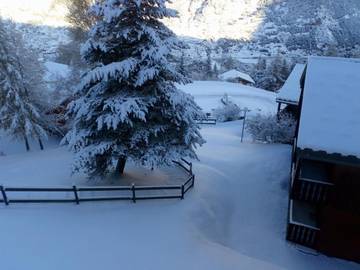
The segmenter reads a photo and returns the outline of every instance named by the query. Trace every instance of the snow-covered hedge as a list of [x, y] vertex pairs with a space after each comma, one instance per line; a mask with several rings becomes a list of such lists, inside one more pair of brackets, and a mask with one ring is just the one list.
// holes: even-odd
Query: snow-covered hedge
[[221, 100], [222, 105], [219, 107], [213, 110], [213, 113], [218, 122], [225, 122], [232, 121], [240, 119], [241, 115], [241, 110], [239, 106], [230, 100], [227, 94], [225, 94], [223, 98]]
[[248, 119], [246, 127], [248, 131], [251, 135], [254, 140], [269, 143], [291, 143], [295, 135], [296, 123], [295, 119], [289, 114], [283, 114], [279, 119], [277, 115], [261, 115], [259, 114], [255, 116]]

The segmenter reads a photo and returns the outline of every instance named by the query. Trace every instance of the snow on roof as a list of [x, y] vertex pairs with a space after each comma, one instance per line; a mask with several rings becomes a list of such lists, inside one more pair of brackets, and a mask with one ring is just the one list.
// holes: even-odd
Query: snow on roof
[[192, 95], [199, 106], [206, 112], [210, 112], [219, 106], [220, 100], [224, 95], [225, 93], [241, 108], [249, 108], [253, 114], [261, 113], [264, 114], [276, 113], [275, 93], [261, 89], [236, 83], [217, 81], [194, 81], [193, 83], [184, 85], [176, 85], [183, 91]]
[[67, 65], [49, 61], [47, 61], [46, 63], [45, 61], [46, 72], [44, 78], [45, 81], [49, 82], [53, 81], [57, 81], [64, 78], [68, 77], [71, 71], [69, 66]]
[[305, 64], [296, 64], [288, 78], [280, 90], [278, 91], [276, 101], [278, 102], [294, 104], [298, 105], [300, 97], [301, 91], [300, 80], [305, 68]]
[[330, 154], [337, 153], [346, 156], [355, 156], [360, 158], [360, 96], [360, 59], [354, 59], [316, 57], [311, 57], [308, 62], [301, 114], [297, 146], [302, 149], [308, 148], [317, 151], [324, 151]]
[[255, 83], [255, 82], [248, 74], [238, 71], [234, 69], [232, 69], [218, 76], [222, 80], [227, 80], [238, 79], [238, 78], [246, 81], [251, 83]]

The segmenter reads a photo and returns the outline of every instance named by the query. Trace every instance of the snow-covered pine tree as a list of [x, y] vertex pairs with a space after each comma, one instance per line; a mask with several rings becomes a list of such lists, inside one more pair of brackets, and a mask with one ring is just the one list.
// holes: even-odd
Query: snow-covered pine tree
[[0, 20], [0, 129], [3, 129], [16, 138], [24, 139], [27, 151], [30, 150], [29, 138], [38, 139], [41, 148], [43, 148], [42, 139], [47, 138], [47, 135], [42, 126], [42, 120], [37, 107], [33, 102], [29, 93], [26, 83], [29, 77], [25, 76], [25, 71], [17, 54], [16, 44], [14, 43], [12, 38], [7, 31], [3, 23]]
[[187, 72], [186, 73], [185, 62], [185, 55], [186, 54], [182, 53], [180, 59], [179, 68], [179, 72], [183, 75], [185, 76]]
[[98, 21], [90, 31], [89, 38], [82, 48], [82, 56], [92, 68], [83, 78], [78, 91], [79, 98], [69, 106], [69, 114], [74, 116], [73, 128], [64, 139], [75, 153], [74, 171], [84, 171], [91, 177], [105, 175], [114, 170], [118, 174], [123, 173], [126, 161], [130, 160], [138, 164], [149, 168], [161, 165], [171, 165], [173, 160], [177, 160], [183, 157], [196, 158], [195, 147], [204, 143], [195, 120], [203, 114], [191, 96], [177, 89], [175, 83], [188, 83], [187, 79], [170, 65], [167, 59], [171, 49], [180, 44], [176, 37], [160, 20], [166, 17], [174, 17], [177, 13], [165, 6], [167, 0], [104, 0], [96, 2], [92, 9]]
[[219, 75], [219, 68], [217, 63], [215, 63], [213, 67], [213, 71], [214, 79], [218, 79]]
[[214, 79], [214, 75], [212, 61], [211, 54], [211, 50], [210, 48], [206, 48], [207, 59], [206, 60], [206, 67], [204, 77], [205, 81], [207, 79]]

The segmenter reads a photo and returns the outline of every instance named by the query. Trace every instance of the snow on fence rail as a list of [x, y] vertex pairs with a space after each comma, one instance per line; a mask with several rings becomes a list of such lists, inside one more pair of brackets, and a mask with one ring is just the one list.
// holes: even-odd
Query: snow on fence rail
[[217, 123], [217, 119], [211, 116], [211, 113], [206, 113], [204, 116], [198, 119], [196, 119], [196, 122], [199, 124], [205, 125], [203, 124], [212, 125], [216, 125]]
[[[0, 186], [0, 190], [2, 197], [0, 201], [8, 205], [11, 203], [75, 203], [97, 201], [116, 201], [127, 200], [135, 203], [139, 200], [168, 199], [184, 199], [185, 194], [194, 186], [195, 178], [192, 169], [192, 164], [184, 159], [180, 161], [172, 161], [177, 165], [183, 169], [187, 174], [186, 181], [181, 185], [147, 186], [137, 186], [134, 184], [131, 186], [94, 186], [83, 187], [75, 185], [71, 187], [8, 187]], [[47, 195], [52, 194], [50, 198]], [[32, 197], [35, 193], [36, 197]]]
[[197, 120], [197, 123], [203, 125], [215, 125], [217, 124], [217, 120], [214, 118], [203, 118], [205, 119], [201, 119]]

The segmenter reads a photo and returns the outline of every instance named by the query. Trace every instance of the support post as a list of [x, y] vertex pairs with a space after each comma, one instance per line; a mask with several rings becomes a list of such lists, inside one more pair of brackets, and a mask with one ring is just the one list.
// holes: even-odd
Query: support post
[[132, 191], [132, 199], [133, 203], [136, 203], [136, 194], [135, 190], [136, 192], [135, 184], [132, 184], [132, 189], [131, 187]]
[[76, 204], [78, 205], [80, 201], [79, 202], [79, 198], [76, 186], [74, 184], [73, 186], [73, 190], [75, 198]]
[[184, 198], [184, 191], [185, 189], [183, 184], [181, 187], [181, 200], [185, 199]]
[[244, 133], [245, 129], [246, 118], [248, 110], [246, 107], [244, 111], [244, 116], [242, 128], [241, 138], [241, 142], [243, 142]]
[[9, 205], [8, 199], [4, 188], [3, 186], [0, 186], [0, 190], [2, 194], [5, 205]]

